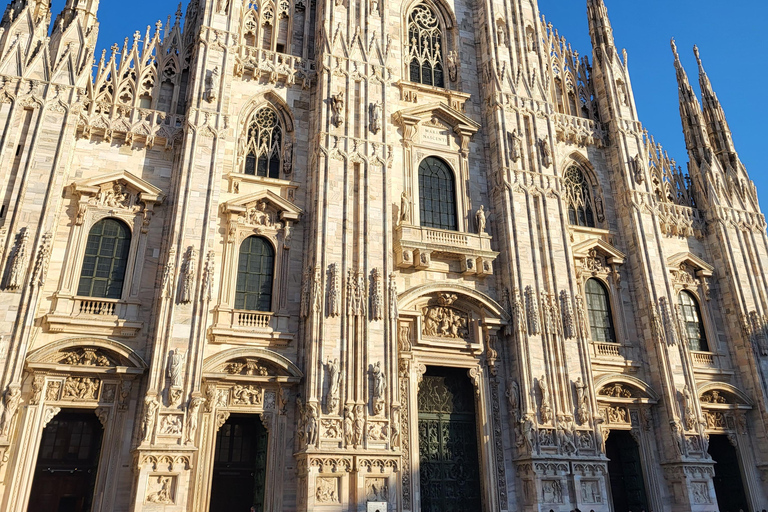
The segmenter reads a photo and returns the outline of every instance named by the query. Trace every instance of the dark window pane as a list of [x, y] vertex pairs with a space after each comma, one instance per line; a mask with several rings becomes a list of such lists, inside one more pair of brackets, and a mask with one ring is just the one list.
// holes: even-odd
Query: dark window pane
[[450, 230], [457, 230], [456, 213], [455, 184], [453, 172], [442, 160], [432, 157], [428, 157], [419, 165], [419, 184], [420, 204], [421, 226]]
[[679, 296], [680, 313], [685, 326], [685, 332], [690, 350], [699, 351], [709, 351], [708, 343], [704, 327], [698, 302], [694, 296], [689, 291], [682, 291]]
[[107, 218], [96, 223], [91, 229], [86, 245], [86, 254], [84, 258], [78, 290], [78, 295], [99, 298], [106, 298], [119, 299], [122, 293], [130, 246], [131, 236], [129, 229], [123, 222], [112, 218]]
[[253, 236], [246, 239], [241, 245], [239, 257], [235, 304], [236, 309], [255, 311], [270, 311], [271, 307], [274, 260], [274, 251], [272, 247], [264, 238]]
[[596, 279], [588, 279], [586, 286], [586, 293], [587, 305], [592, 341], [607, 342], [616, 342], [609, 296], [608, 291], [604, 285]]

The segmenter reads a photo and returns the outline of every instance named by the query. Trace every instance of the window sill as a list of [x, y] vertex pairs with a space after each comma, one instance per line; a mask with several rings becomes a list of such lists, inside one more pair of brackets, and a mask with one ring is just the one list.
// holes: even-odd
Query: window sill
[[232, 172], [225, 175], [225, 179], [229, 181], [230, 185], [229, 190], [232, 193], [248, 193], [241, 188], [243, 185], [248, 186], [252, 184], [273, 187], [273, 191], [280, 195], [280, 191], [284, 188], [290, 188], [297, 189], [299, 184], [287, 179], [265, 177], [247, 174], [240, 172]]
[[598, 342], [592, 341], [591, 344], [593, 348], [593, 353], [595, 358], [600, 359], [623, 360], [625, 359], [623, 348], [620, 343], [610, 342]]
[[407, 225], [398, 225], [395, 230], [395, 245], [398, 267], [403, 268], [429, 269], [431, 265], [433, 256], [437, 259], [460, 259], [462, 274], [484, 276], [493, 274], [493, 264], [499, 253], [491, 250], [491, 236], [486, 234], [477, 234]]
[[132, 302], [115, 299], [107, 299], [61, 295], [56, 294], [53, 298], [53, 304], [52, 311], [43, 317], [49, 332], [102, 335], [125, 337], [135, 337], [142, 328], [144, 323], [140, 321], [140, 302]]
[[288, 332], [288, 326], [289, 316], [276, 314], [271, 312], [264, 312], [237, 310], [224, 307], [217, 307], [214, 311], [214, 324], [209, 330], [210, 341], [214, 343], [242, 343], [285, 346], [293, 340], [294, 335]]

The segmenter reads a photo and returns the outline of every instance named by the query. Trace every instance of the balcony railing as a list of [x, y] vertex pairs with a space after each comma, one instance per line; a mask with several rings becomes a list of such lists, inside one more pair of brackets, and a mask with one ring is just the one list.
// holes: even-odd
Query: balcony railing
[[55, 294], [53, 300], [52, 309], [45, 317], [48, 328], [51, 332], [58, 332], [111, 335], [125, 337], [135, 336], [144, 325], [140, 320], [140, 302], [115, 299], [106, 299]]
[[709, 352], [691, 351], [691, 354], [694, 366], [699, 367], [712, 368], [716, 367], [715, 354]]
[[398, 265], [402, 268], [414, 267], [422, 269], [430, 268], [432, 259], [460, 260], [461, 264], [461, 272], [468, 274], [488, 275], [493, 273], [492, 263], [499, 254], [491, 249], [491, 237], [485, 233], [480, 234], [446, 230], [404, 224], [397, 227], [395, 231], [395, 243], [398, 259]]
[[612, 358], [621, 358], [623, 357], [620, 350], [620, 345], [616, 343], [592, 342], [595, 349], [595, 357]]
[[227, 343], [250, 342], [263, 342], [268, 345], [275, 344], [286, 344], [293, 339], [289, 325], [290, 316], [277, 314], [270, 312], [229, 309], [225, 306], [220, 306], [214, 309], [214, 324], [209, 330], [210, 341]]

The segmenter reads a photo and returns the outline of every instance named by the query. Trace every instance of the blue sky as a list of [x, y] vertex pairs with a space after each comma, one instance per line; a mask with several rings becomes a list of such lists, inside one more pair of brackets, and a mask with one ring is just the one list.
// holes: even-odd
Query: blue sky
[[[768, 70], [762, 63], [768, 49], [765, 28], [768, 24], [768, 3], [763, 0], [734, 0], [727, 4], [719, 0], [606, 0], [618, 48], [627, 48], [631, 77], [640, 117], [645, 126], [684, 168], [687, 158], [678, 111], [677, 90], [669, 42], [671, 36], [676, 38], [683, 62], [695, 83], [697, 67], [691, 50], [694, 43], [699, 46], [704, 64], [725, 110], [740, 156], [758, 187], [763, 211], [768, 213], [768, 173], [765, 168], [764, 153], [759, 148], [766, 144], [762, 119], [768, 119], [768, 102], [765, 96]], [[129, 4], [112, 0], [102, 0], [100, 8], [100, 28], [99, 47], [106, 48], [139, 30], [144, 33], [146, 27], [175, 13], [178, 4], [173, 1], [132, 0]], [[586, 0], [539, 0], [540, 11], [581, 54], [591, 53], [586, 16]], [[56, 14], [64, 4], [64, 0], [53, 0], [53, 9]]]

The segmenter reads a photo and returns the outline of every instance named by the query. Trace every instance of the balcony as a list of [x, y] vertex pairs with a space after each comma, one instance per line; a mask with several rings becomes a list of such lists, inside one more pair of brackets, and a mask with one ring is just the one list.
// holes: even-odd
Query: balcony
[[113, 299], [104, 299], [100, 298], [54, 295], [52, 311], [46, 315], [44, 319], [49, 332], [103, 335], [125, 337], [135, 337], [144, 325], [140, 320], [140, 303]]
[[701, 368], [717, 368], [716, 357], [714, 353], [708, 352], [692, 351], [690, 352], [694, 367]]
[[288, 333], [288, 323], [289, 317], [285, 315], [280, 315], [270, 312], [262, 312], [230, 309], [226, 307], [217, 307], [214, 311], [214, 324], [209, 330], [210, 341], [217, 343], [247, 343], [260, 342], [265, 345], [286, 345], [293, 340], [293, 334]]
[[617, 343], [596, 342], [592, 342], [592, 346], [594, 347], [594, 357], [601, 359], [623, 359], [623, 356], [621, 352], [621, 345]]
[[491, 235], [444, 230], [403, 224], [396, 227], [395, 232], [395, 249], [397, 257], [397, 263], [400, 268], [437, 269], [432, 260], [451, 260], [460, 262], [460, 272], [469, 275], [487, 276], [493, 273], [493, 262], [499, 253], [491, 250]]

